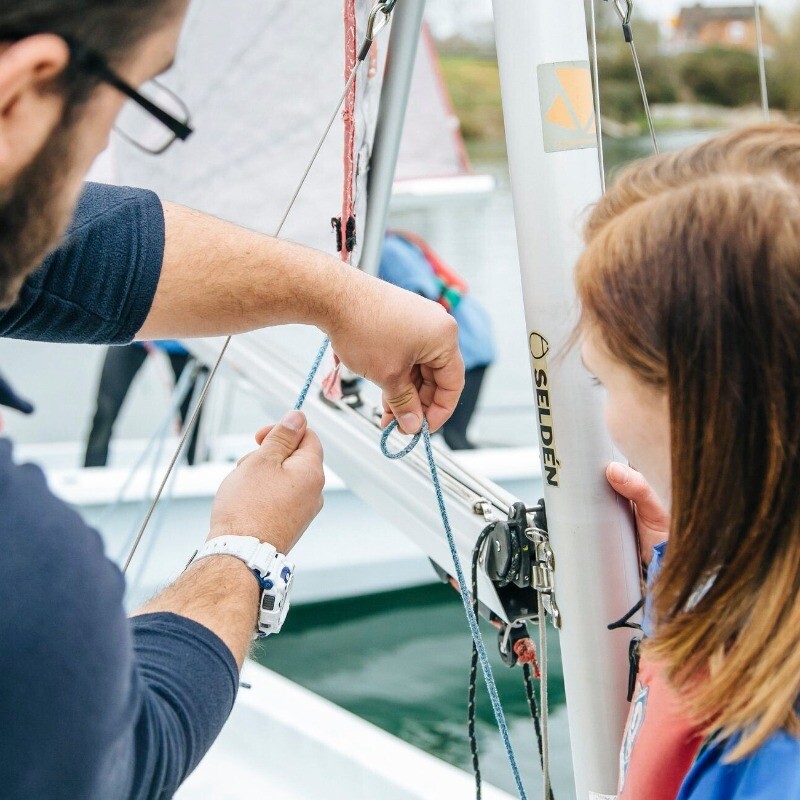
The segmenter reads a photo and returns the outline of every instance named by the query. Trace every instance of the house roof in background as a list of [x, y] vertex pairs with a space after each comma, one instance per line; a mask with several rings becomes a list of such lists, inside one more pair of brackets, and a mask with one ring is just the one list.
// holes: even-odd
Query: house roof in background
[[754, 18], [753, 3], [722, 6], [704, 6], [699, 3], [689, 7], [683, 7], [680, 11], [678, 19], [678, 27], [686, 30], [689, 35], [696, 34], [703, 25], [711, 21], [748, 21]]

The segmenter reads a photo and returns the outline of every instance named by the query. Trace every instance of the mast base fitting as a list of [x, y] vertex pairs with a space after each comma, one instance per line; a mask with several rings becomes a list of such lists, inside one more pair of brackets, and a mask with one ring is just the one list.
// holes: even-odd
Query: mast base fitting
[[479, 562], [488, 578], [493, 582], [510, 623], [536, 618], [538, 605], [537, 595], [541, 592], [544, 609], [550, 615], [555, 626], [559, 628], [561, 619], [554, 595], [554, 559], [548, 536], [544, 500], [540, 500], [536, 506], [529, 508], [519, 502], [513, 504], [509, 511], [507, 519], [491, 523], [488, 535], [482, 547]]

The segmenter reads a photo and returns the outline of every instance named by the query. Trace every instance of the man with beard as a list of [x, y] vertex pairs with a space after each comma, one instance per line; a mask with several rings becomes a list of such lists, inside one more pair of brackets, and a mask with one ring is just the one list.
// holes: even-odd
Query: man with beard
[[[359, 273], [320, 253], [263, 236], [160, 200], [149, 191], [82, 184], [83, 175], [105, 144], [117, 114], [127, 98], [165, 127], [167, 138], [155, 150], [191, 133], [184, 116], [143, 97], [138, 88], [171, 64], [188, 0], [5, 0], [0, 7], [0, 300], [0, 334], [41, 340], [119, 344], [131, 341], [227, 334], [290, 321], [316, 325], [328, 333], [343, 363], [379, 384], [384, 392], [385, 423], [394, 415], [407, 433], [419, 429], [424, 412], [435, 430], [451, 415], [464, 381], [455, 324], [440, 306]], [[104, 557], [99, 536], [49, 491], [39, 468], [14, 463], [10, 441], [0, 440], [0, 793], [11, 800], [170, 797], [213, 742], [230, 711], [238, 684], [238, 673], [256, 628], [261, 598], [272, 574], [288, 582], [292, 571], [283, 559], [321, 507], [322, 452], [302, 413], [290, 412], [279, 424], [257, 433], [258, 446], [224, 481], [213, 504], [205, 557], [192, 563], [181, 576], [128, 621], [122, 606], [124, 582], [119, 570]], [[0, 400], [23, 411], [29, 406], [2, 380]]]

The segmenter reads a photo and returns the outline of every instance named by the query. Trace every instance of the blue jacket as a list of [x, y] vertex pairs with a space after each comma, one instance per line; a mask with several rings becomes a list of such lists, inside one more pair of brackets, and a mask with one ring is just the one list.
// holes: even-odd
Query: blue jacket
[[[423, 254], [416, 246], [400, 236], [390, 234], [385, 238], [379, 270], [379, 278], [432, 300], [439, 300], [440, 291], [432, 268]], [[467, 370], [490, 365], [496, 359], [492, 335], [491, 323], [488, 314], [473, 296], [468, 292], [451, 312], [458, 324], [459, 347]]]
[[[682, 784], [677, 800], [793, 800], [800, 797], [800, 739], [784, 731], [777, 731], [754, 753], [734, 763], [725, 763], [726, 755], [734, 748], [740, 737], [712, 740], [701, 750]], [[648, 570], [648, 582], [651, 586], [661, 568], [666, 548], [666, 542], [654, 547], [654, 555]], [[645, 615], [642, 627], [646, 635], [653, 635], [649, 600], [645, 607]]]
[[[238, 689], [238, 670], [230, 650], [212, 631], [186, 618], [163, 612], [128, 619], [123, 605], [124, 577], [105, 555], [100, 535], [49, 490], [42, 470], [31, 464], [17, 464], [10, 441], [0, 438], [0, 795], [5, 800], [116, 800], [170, 797], [211, 746], [230, 712]], [[80, 202], [75, 220], [63, 243], [26, 282], [16, 306], [0, 314], [0, 335], [39, 340], [120, 344], [130, 342], [147, 317], [159, 278], [164, 248], [164, 221], [160, 200], [150, 192], [88, 184]], [[23, 412], [32, 410], [4, 381], [0, 381], [0, 401]]]

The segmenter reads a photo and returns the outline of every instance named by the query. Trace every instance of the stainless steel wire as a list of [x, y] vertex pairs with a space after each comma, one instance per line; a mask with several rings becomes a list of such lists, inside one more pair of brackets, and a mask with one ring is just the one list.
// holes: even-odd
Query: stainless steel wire
[[649, 132], [652, 142], [654, 151], [657, 155], [660, 151], [649, 101], [640, 62], [633, 35], [632, 24], [632, 17], [634, 9], [634, 0], [613, 0], [614, 7], [621, 21], [626, 41], [629, 45], [642, 99]]
[[542, 750], [543, 794], [543, 798], [551, 798], [551, 784], [549, 754], [549, 727], [548, 682], [548, 657], [546, 623], [547, 617], [541, 591], [537, 591], [537, 605], [539, 636], [540, 686], [540, 707]]
[[761, 103], [765, 121], [770, 122], [770, 114], [769, 99], [766, 75], [766, 61], [763, 34], [760, 0], [753, 0], [756, 37], [757, 58], [758, 62]]
[[597, 139], [598, 161], [602, 193], [605, 194], [606, 188], [606, 183], [602, 131], [602, 123], [599, 84], [599, 65], [597, 39], [596, 8], [596, 0], [590, 0], [590, 28], [592, 48], [592, 79], [596, 135]]

